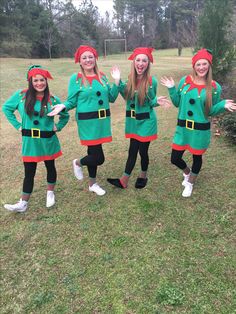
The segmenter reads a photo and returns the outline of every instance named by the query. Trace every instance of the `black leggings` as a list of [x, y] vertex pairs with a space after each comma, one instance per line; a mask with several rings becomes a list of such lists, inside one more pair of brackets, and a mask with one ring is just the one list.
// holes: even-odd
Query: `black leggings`
[[[32, 193], [34, 184], [34, 179], [36, 172], [37, 166], [37, 162], [24, 162], [25, 178], [24, 176], [23, 187], [23, 193], [30, 194]], [[44, 161], [47, 171], [47, 180], [48, 184], [55, 184], [57, 179], [57, 174], [55, 166], [55, 160], [48, 160]]]
[[101, 144], [98, 145], [88, 146], [87, 153], [88, 155], [84, 157], [80, 160], [81, 165], [86, 165], [88, 169], [89, 177], [92, 178], [96, 178], [97, 172], [97, 167], [98, 165], [102, 165], [104, 163], [105, 159], [103, 151], [102, 146]]
[[139, 152], [141, 159], [141, 170], [145, 172], [148, 168], [149, 162], [148, 150], [149, 148], [150, 142], [141, 142], [135, 139], [130, 139], [130, 144], [129, 149], [127, 163], [126, 161], [125, 173], [129, 175], [131, 174], [136, 162], [138, 152]]
[[[185, 151], [183, 150], [179, 151], [174, 149], [172, 149], [171, 159], [171, 163], [175, 165], [182, 170], [183, 170], [188, 167], [187, 166], [186, 162], [182, 159], [182, 157]], [[194, 155], [193, 153], [193, 161], [192, 165], [191, 170], [193, 174], [197, 174], [200, 172], [202, 165], [202, 155]]]

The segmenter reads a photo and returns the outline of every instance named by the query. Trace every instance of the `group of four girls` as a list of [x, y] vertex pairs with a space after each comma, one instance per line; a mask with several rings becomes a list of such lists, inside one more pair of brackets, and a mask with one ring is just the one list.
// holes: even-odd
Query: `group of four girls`
[[[150, 74], [150, 65], [153, 61], [153, 48], [141, 47], [135, 49], [128, 59], [132, 61], [130, 74], [125, 82], [120, 79], [121, 74], [117, 67], [113, 67], [111, 75], [115, 82], [111, 87], [107, 78], [97, 67], [98, 53], [92, 46], [80, 46], [75, 53], [75, 63], [79, 63], [81, 71], [72, 75], [69, 82], [68, 95], [67, 100], [62, 104], [58, 98], [49, 94], [48, 79], [52, 79], [51, 74], [40, 66], [36, 65], [30, 67], [27, 74], [28, 89], [16, 91], [3, 105], [3, 111], [9, 121], [22, 135], [22, 156], [25, 172], [22, 194], [19, 202], [15, 204], [5, 204], [4, 207], [11, 212], [26, 212], [28, 205], [28, 201], [33, 190], [34, 178], [38, 162], [44, 161], [47, 172], [47, 185], [46, 206], [51, 208], [55, 203], [54, 187], [56, 183], [57, 175], [54, 161], [62, 154], [56, 132], [61, 131], [69, 119], [68, 111], [76, 107], [75, 115], [81, 144], [87, 146], [87, 156], [73, 160], [73, 166], [74, 174], [78, 180], [83, 180], [83, 167], [87, 166], [89, 177], [89, 190], [101, 196], [107, 192], [96, 183], [97, 167], [103, 164], [105, 159], [102, 144], [112, 141], [111, 128], [111, 116], [109, 104], [115, 102], [119, 92], [126, 101], [125, 136], [130, 139], [128, 155], [123, 175], [119, 178], [107, 178], [108, 182], [118, 188], [125, 189], [128, 185], [129, 178], [135, 165], [138, 153], [141, 158], [141, 170], [135, 184], [136, 188], [140, 189], [145, 187], [148, 179], [147, 174], [149, 162], [148, 150], [151, 141], [157, 139], [157, 121], [155, 107], [160, 105], [166, 107], [170, 106], [170, 101], [164, 96], [157, 97], [157, 79]], [[221, 88], [219, 84], [212, 80], [212, 54], [205, 49], [201, 49], [192, 58], [193, 73], [181, 79], [177, 90], [173, 78], [161, 77], [161, 83], [168, 88], [169, 94], [173, 104], [179, 109], [178, 113], [177, 124], [172, 146], [171, 162], [183, 171], [183, 197], [191, 196], [194, 183], [202, 165], [202, 156], [209, 146], [210, 140], [210, 126], [209, 117], [214, 116], [226, 110], [230, 112], [236, 111], [236, 104], [231, 100], [220, 100]], [[193, 162], [190, 168], [182, 158], [186, 149], [193, 155]], [[20, 123], [14, 115], [17, 109], [21, 117]], [[58, 123], [54, 122], [54, 115], [59, 115]]]

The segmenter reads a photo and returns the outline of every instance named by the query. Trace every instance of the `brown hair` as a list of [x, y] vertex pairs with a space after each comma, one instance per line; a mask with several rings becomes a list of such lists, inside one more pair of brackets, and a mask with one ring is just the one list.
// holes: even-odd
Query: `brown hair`
[[[37, 92], [34, 88], [32, 82], [32, 77], [31, 77], [28, 82], [28, 89], [26, 93], [25, 107], [25, 110], [27, 114], [31, 117], [32, 117], [34, 112], [34, 108], [36, 101]], [[40, 117], [42, 117], [43, 116], [45, 112], [45, 108], [47, 108], [47, 105], [50, 94], [48, 84], [46, 79], [46, 87], [44, 91], [44, 95], [42, 100], [41, 102]]]
[[144, 104], [145, 98], [147, 96], [149, 84], [150, 72], [150, 59], [148, 62], [148, 66], [144, 73], [142, 79], [141, 77], [140, 83], [137, 90], [138, 83], [137, 74], [136, 69], [135, 71], [134, 61], [132, 62], [131, 67], [131, 71], [128, 77], [128, 81], [125, 93], [125, 97], [127, 101], [128, 98], [133, 98], [136, 90], [138, 91], [138, 96], [139, 104], [142, 105]]
[[[208, 72], [206, 76], [206, 96], [205, 111], [205, 115], [208, 116], [212, 105], [212, 67], [210, 63], [209, 64], [209, 68]], [[195, 80], [196, 76], [196, 73], [194, 69], [193, 70], [193, 77]]]

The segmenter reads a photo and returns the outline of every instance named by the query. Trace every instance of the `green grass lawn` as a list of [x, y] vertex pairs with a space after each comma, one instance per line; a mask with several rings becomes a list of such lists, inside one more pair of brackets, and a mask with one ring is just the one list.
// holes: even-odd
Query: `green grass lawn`
[[[117, 190], [106, 182], [106, 177], [118, 177], [123, 173], [129, 141], [124, 138], [124, 102], [120, 97], [112, 107], [113, 142], [104, 145], [106, 161], [98, 170], [98, 182], [108, 193], [102, 198], [88, 192], [88, 179], [79, 183], [73, 175], [72, 160], [84, 156], [87, 148], [80, 145], [73, 110], [69, 123], [59, 135], [64, 155], [57, 160], [58, 182], [56, 189], [56, 205], [51, 209], [46, 209], [46, 172], [43, 163], [38, 164], [34, 191], [30, 200], [28, 211], [24, 214], [10, 214], [3, 207], [4, 203], [18, 201], [21, 192], [23, 176], [23, 168], [21, 158], [21, 135], [6, 121], [1, 112], [1, 271], [1, 313], [100, 314], [161, 314], [172, 313], [203, 314], [236, 314], [235, 264], [235, 213], [236, 203], [235, 148], [222, 137], [213, 137], [211, 145], [204, 157], [203, 168], [194, 189], [192, 197], [188, 199], [182, 198], [182, 172], [170, 164], [171, 143], [175, 128], [177, 110], [173, 107], [167, 110], [158, 107], [159, 127], [159, 139], [150, 145], [149, 183], [144, 190], [135, 190], [134, 185], [140, 166], [139, 158], [126, 190]], [[47, 66], [54, 78], [50, 85], [51, 92], [65, 100], [69, 76], [79, 70], [72, 59], [37, 60], [21, 59], [1, 59], [1, 104], [16, 90], [27, 87], [26, 72], [28, 66], [35, 63]], [[159, 78], [163, 75], [173, 75], [177, 83], [180, 78], [191, 70], [191, 50], [183, 50], [183, 57], [177, 57], [177, 50], [155, 51], [155, 61], [151, 72]], [[130, 62], [123, 56], [115, 56], [99, 59], [99, 68], [108, 75], [113, 64], [119, 65], [124, 79], [129, 72]], [[159, 85], [158, 95], [167, 95], [166, 90]], [[192, 157], [186, 154], [187, 161]]]

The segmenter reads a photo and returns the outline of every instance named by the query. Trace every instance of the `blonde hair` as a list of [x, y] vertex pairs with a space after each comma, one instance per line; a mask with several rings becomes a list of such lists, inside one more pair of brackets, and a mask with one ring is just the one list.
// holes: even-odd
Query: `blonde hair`
[[[82, 76], [82, 84], [87, 86], [88, 84], [89, 86], [89, 83], [86, 77], [83, 67], [80, 65], [81, 72]], [[101, 77], [97, 64], [96, 60], [95, 59], [95, 63], [94, 70], [95, 73], [98, 77], [99, 81], [101, 81]]]
[[137, 90], [138, 81], [137, 74], [137, 73], [135, 69], [134, 62], [135, 61], [132, 62], [131, 67], [131, 71], [128, 77], [128, 81], [125, 93], [125, 97], [127, 101], [128, 98], [133, 98], [136, 90], [138, 93], [138, 100], [140, 105], [143, 105], [148, 92], [149, 83], [150, 73], [150, 59], [148, 62], [148, 66], [144, 73], [142, 79], [141, 77], [140, 83]]
[[[212, 67], [210, 63], [209, 64], [209, 68], [208, 72], [206, 76], [206, 96], [205, 111], [205, 115], [208, 116], [212, 105]], [[194, 69], [193, 70], [193, 75], [194, 81], [197, 75]]]

